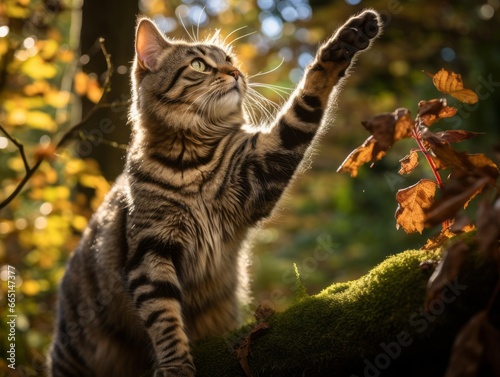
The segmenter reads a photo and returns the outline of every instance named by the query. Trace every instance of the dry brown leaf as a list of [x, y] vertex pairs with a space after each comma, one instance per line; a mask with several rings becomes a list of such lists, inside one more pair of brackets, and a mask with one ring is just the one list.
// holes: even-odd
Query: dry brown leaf
[[419, 264], [419, 268], [423, 271], [426, 271], [435, 270], [435, 269], [439, 262], [438, 260], [424, 260]]
[[444, 251], [443, 256], [436, 269], [430, 278], [427, 285], [426, 308], [427, 308], [430, 302], [441, 297], [442, 290], [448, 285], [456, 279], [468, 253], [470, 252], [470, 247], [463, 241], [461, 240], [452, 244]]
[[419, 111], [418, 112], [418, 116], [425, 126], [429, 127], [440, 119], [454, 116], [458, 111], [456, 108], [448, 106], [447, 105], [446, 99], [442, 98], [440, 99], [435, 99], [427, 101], [420, 101], [418, 104]]
[[426, 212], [426, 225], [432, 226], [455, 217], [460, 210], [468, 206], [469, 202], [489, 184], [494, 185], [499, 175], [499, 169], [493, 161], [483, 154], [468, 154], [464, 152], [459, 152], [450, 147], [449, 144], [442, 140], [434, 134], [427, 132], [422, 136], [430, 149], [436, 157], [432, 159], [437, 162], [437, 168], [449, 168], [453, 170], [448, 180], [443, 186], [442, 195]]
[[460, 331], [454, 343], [450, 360], [445, 377], [476, 377], [483, 364], [490, 366], [493, 375], [500, 376], [500, 360], [498, 356], [500, 353], [500, 331], [491, 323], [491, 312], [481, 311], [471, 318], [467, 324]]
[[476, 228], [467, 215], [463, 214], [458, 214], [455, 218], [450, 225], [450, 229], [454, 234], [458, 234], [467, 233], [476, 230]]
[[395, 216], [397, 224], [397, 228], [402, 227], [406, 233], [410, 233], [417, 232], [422, 233], [424, 227], [425, 213], [424, 211], [432, 205], [436, 190], [436, 183], [427, 179], [422, 179], [417, 183], [407, 188], [399, 190], [396, 195], [398, 206]]
[[460, 76], [462, 75], [442, 69], [433, 76], [433, 82], [436, 88], [441, 92], [449, 94], [460, 101], [469, 104], [474, 104], [478, 102], [478, 97], [476, 93], [469, 89], [464, 88], [462, 77]]
[[481, 311], [471, 318], [467, 324], [462, 328], [454, 342], [448, 368], [444, 377], [477, 377], [485, 349], [484, 342], [481, 340], [485, 325], [488, 321], [486, 311]]
[[234, 354], [236, 358], [239, 362], [247, 377], [251, 377], [252, 375], [251, 369], [248, 363], [248, 356], [250, 355], [251, 351], [250, 347], [252, 342], [259, 336], [266, 332], [271, 326], [267, 323], [263, 322], [255, 325], [252, 329], [249, 335], [245, 338], [240, 346], [236, 349]]
[[50, 144], [45, 146], [41, 146], [41, 145], [36, 148], [34, 152], [34, 156], [35, 160], [39, 161], [45, 159], [49, 161], [53, 161], [56, 157], [55, 153], [56, 149], [56, 145]]
[[363, 126], [373, 135], [382, 150], [387, 150], [398, 140], [411, 137], [414, 123], [411, 119], [409, 110], [405, 108], [399, 108], [391, 113], [384, 113], [362, 122]]
[[466, 208], [469, 202], [478, 194], [482, 191], [487, 184], [491, 182], [490, 177], [473, 175], [462, 174], [451, 178], [443, 185], [442, 196], [431, 205], [425, 212], [425, 226], [431, 226], [436, 225], [455, 217], [462, 208]]
[[254, 314], [254, 318], [255, 317], [257, 321], [261, 321], [266, 320], [270, 317], [275, 313], [275, 310], [269, 306], [265, 304], [260, 304], [256, 310]]
[[439, 119], [453, 117], [458, 111], [458, 109], [454, 107], [450, 106], [447, 106], [440, 110], [438, 117]]
[[383, 149], [387, 149], [393, 144], [394, 138], [394, 126], [396, 122], [393, 113], [385, 113], [376, 116], [366, 121], [362, 121], [362, 125], [371, 133], [377, 142]]
[[269, 324], [262, 321], [266, 320], [273, 315], [275, 311], [270, 307], [264, 304], [259, 305], [254, 314], [254, 316], [258, 322], [253, 327], [250, 332], [235, 351], [234, 355], [239, 362], [247, 377], [251, 377], [252, 375], [251, 369], [248, 363], [248, 357], [251, 352], [250, 346], [254, 340], [265, 332], [270, 328]]
[[434, 154], [440, 165], [442, 169], [449, 168], [455, 168], [461, 170], [463, 169], [468, 170], [471, 168], [470, 164], [465, 157], [465, 153], [457, 151], [450, 147], [448, 143], [442, 140], [436, 134], [429, 131], [422, 134], [422, 138], [429, 150]]
[[428, 239], [423, 247], [421, 247], [421, 250], [431, 250], [441, 246], [452, 237], [456, 236], [456, 234], [451, 231], [450, 228], [445, 228], [436, 236], [429, 239]]
[[414, 150], [412, 150], [409, 154], [399, 161], [401, 163], [401, 167], [399, 171], [399, 174], [403, 175], [404, 174], [408, 174], [412, 172], [418, 165], [419, 163], [419, 159], [418, 152]]
[[473, 165], [476, 171], [489, 177], [494, 181], [498, 178], [500, 173], [498, 167], [490, 158], [483, 154], [479, 153], [480, 154], [467, 154], [467, 158], [469, 162]]
[[440, 99], [425, 100], [419, 101], [418, 106], [418, 116], [421, 117], [428, 115], [434, 114], [436, 116], [446, 105], [447, 107], [447, 103], [445, 98], [438, 98]]
[[396, 110], [393, 114], [395, 114], [395, 118], [397, 119], [394, 131], [394, 138], [393, 143], [394, 143], [404, 138], [408, 138], [412, 137], [414, 128], [414, 122], [411, 118], [408, 110], [404, 108], [401, 108]]
[[378, 161], [385, 155], [385, 151], [383, 151], [377, 148], [377, 142], [373, 136], [371, 136], [359, 147], [358, 147], [351, 152], [340, 166], [336, 172], [348, 172], [352, 177], [356, 177], [358, 173], [359, 168], [364, 164], [371, 161]]
[[441, 230], [441, 232], [436, 236], [427, 240], [425, 245], [420, 249], [425, 250], [431, 250], [441, 246], [449, 240], [457, 235], [467, 233], [475, 230], [476, 229], [467, 216], [460, 214], [454, 218], [451, 222], [451, 224], [447, 227]]
[[498, 198], [492, 203], [486, 200], [480, 203], [477, 215], [477, 227], [478, 229], [476, 238], [478, 243], [479, 252], [492, 257], [498, 252], [498, 244], [500, 240], [500, 198]]
[[440, 132], [434, 134], [443, 141], [449, 143], [455, 143], [470, 139], [475, 137], [481, 133], [472, 132], [463, 130], [448, 130]]
[[[496, 164], [484, 154], [468, 154], [465, 152], [460, 152], [450, 147], [447, 141], [442, 139], [438, 134], [428, 131], [422, 134], [422, 138], [426, 144], [426, 145], [432, 152], [435, 155], [434, 160], [438, 160], [439, 168], [443, 169], [448, 168], [467, 173], [469, 175], [477, 174], [489, 176], [492, 180], [496, 180], [499, 175], [499, 170]], [[459, 138], [458, 133], [451, 137]]]
[[349, 172], [352, 177], [356, 177], [359, 169], [362, 165], [368, 162], [375, 162], [381, 159], [389, 148], [397, 141], [403, 138], [408, 138], [412, 136], [414, 124], [410, 117], [409, 109], [401, 108], [391, 113], [384, 113], [362, 122], [363, 126], [372, 134], [362, 145], [351, 152], [338, 169], [337, 172]]
[[435, 169], [438, 170], [446, 169], [447, 167], [442, 163], [440, 159], [435, 156], [429, 154], [429, 155], [432, 160], [434, 164]]

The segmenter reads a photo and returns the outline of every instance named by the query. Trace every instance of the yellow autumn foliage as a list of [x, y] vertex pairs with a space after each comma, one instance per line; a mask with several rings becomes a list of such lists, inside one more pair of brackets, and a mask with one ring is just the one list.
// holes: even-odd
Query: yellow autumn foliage
[[45, 112], [36, 110], [32, 111], [27, 111], [25, 114], [25, 125], [29, 126], [32, 128], [43, 130], [51, 132], [56, 131], [57, 125], [53, 118]]
[[20, 72], [33, 79], [50, 79], [54, 77], [58, 72], [58, 71], [55, 65], [46, 61], [39, 55], [34, 56], [29, 58], [23, 63]]

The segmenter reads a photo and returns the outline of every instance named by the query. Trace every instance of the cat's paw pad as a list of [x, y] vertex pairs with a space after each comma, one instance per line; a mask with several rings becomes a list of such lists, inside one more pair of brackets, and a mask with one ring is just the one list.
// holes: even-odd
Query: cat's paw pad
[[321, 49], [320, 57], [323, 62], [350, 62], [357, 52], [367, 49], [370, 45], [372, 40], [380, 33], [382, 24], [379, 14], [371, 10], [367, 10], [359, 15], [351, 18], [347, 21]]
[[153, 377], [195, 377], [196, 373], [194, 368], [189, 365], [185, 365], [187, 366], [181, 365], [183, 366], [170, 366], [160, 367], [155, 370]]

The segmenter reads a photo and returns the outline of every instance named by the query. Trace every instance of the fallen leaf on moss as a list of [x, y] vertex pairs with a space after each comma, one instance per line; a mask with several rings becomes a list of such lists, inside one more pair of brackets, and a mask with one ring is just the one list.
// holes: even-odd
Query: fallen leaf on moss
[[261, 321], [266, 320], [270, 317], [275, 313], [274, 309], [269, 306], [265, 304], [260, 304], [256, 310], [254, 314], [254, 318], [255, 317], [257, 321]]
[[241, 344], [235, 351], [235, 356], [245, 373], [247, 377], [252, 377], [251, 369], [248, 363], [248, 356], [250, 355], [251, 351], [250, 347], [252, 342], [259, 336], [268, 331], [271, 326], [267, 323], [263, 322], [255, 325], [252, 329], [249, 335], [245, 338]]

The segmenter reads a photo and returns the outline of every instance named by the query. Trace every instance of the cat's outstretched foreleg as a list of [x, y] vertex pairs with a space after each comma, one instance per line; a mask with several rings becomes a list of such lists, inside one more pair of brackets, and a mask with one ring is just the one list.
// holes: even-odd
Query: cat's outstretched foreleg
[[[346, 74], [357, 55], [371, 46], [373, 40], [380, 34], [382, 25], [380, 17], [375, 11], [367, 10], [351, 18], [333, 34], [331, 38], [321, 45], [313, 61], [306, 70], [304, 76], [296, 89], [276, 119], [270, 131], [252, 135], [252, 146], [254, 150], [242, 164], [239, 172], [237, 168], [234, 173], [239, 173], [240, 177], [235, 174], [234, 183], [247, 182], [241, 176], [247, 176], [249, 169], [255, 178], [252, 199], [247, 202], [251, 222], [255, 222], [269, 215], [293, 176], [322, 125], [330, 106], [332, 94], [338, 95], [339, 91], [334, 89]], [[241, 188], [247, 192], [247, 188]]]

